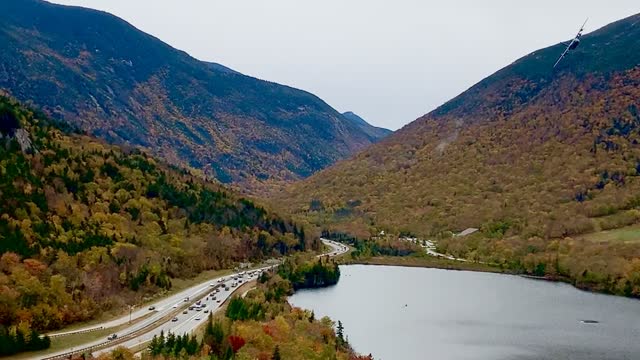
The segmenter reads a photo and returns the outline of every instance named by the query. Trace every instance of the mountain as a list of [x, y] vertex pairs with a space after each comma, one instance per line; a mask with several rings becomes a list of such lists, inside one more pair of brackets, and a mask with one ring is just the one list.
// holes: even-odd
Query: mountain
[[[294, 200], [297, 211], [308, 209], [312, 199], [320, 200], [325, 208], [367, 214], [379, 225], [400, 228], [423, 233], [479, 227], [489, 221], [507, 218], [526, 220], [530, 231], [560, 235], [587, 229], [567, 229], [568, 223], [588, 223], [601, 206], [623, 207], [611, 197], [636, 195], [628, 191], [640, 183], [636, 176], [640, 152], [640, 96], [640, 15], [635, 15], [584, 36], [581, 46], [560, 63], [557, 70], [553, 71], [553, 64], [563, 49], [561, 44], [533, 52], [483, 80], [452, 100], [355, 156], [292, 186], [288, 192]], [[561, 220], [563, 211], [579, 215], [579, 219]], [[557, 215], [552, 227], [547, 220], [552, 214]]]
[[[536, 262], [524, 260], [545, 256], [556, 257], [554, 262], [541, 262], [542, 273], [558, 268], [557, 253], [547, 254], [544, 249], [557, 249], [552, 240], [632, 224], [640, 220], [640, 13], [582, 36], [582, 44], [553, 69], [553, 65], [565, 46], [560, 44], [533, 52], [483, 80], [452, 100], [349, 159], [290, 187], [276, 199], [299, 216], [304, 216], [323, 226], [341, 228], [364, 235], [376, 229], [407, 231], [420, 235], [441, 236], [446, 231], [456, 232], [472, 227], [482, 229], [477, 235], [440, 241], [441, 250], [512, 267], [526, 267]], [[572, 242], [577, 253], [590, 248], [589, 265], [574, 261], [569, 279], [589, 278], [595, 264], [600, 264], [597, 271], [612, 280], [626, 272], [620, 267], [640, 252], [640, 246], [629, 248], [630, 243], [610, 244], [594, 250], [592, 244]], [[625, 258], [614, 264], [593, 257], [607, 253]], [[616, 250], [607, 246], [628, 247]]]
[[349, 111], [342, 113], [342, 116], [356, 125], [366, 134], [376, 141], [377, 141], [387, 136], [392, 133], [392, 131], [384, 128], [376, 127], [372, 125], [367, 122], [362, 118], [356, 114]]
[[135, 28], [123, 20], [106, 13], [85, 8], [56, 5], [39, 0], [4, 0], [1, 5], [0, 30], [0, 88], [6, 89], [17, 99], [35, 104], [54, 117], [62, 119], [110, 142], [140, 146], [173, 163], [200, 168], [223, 183], [237, 183], [247, 188], [260, 188], [262, 184], [303, 178], [371, 144], [374, 139], [317, 97], [304, 91], [246, 76], [220, 65], [200, 61]]
[[50, 120], [40, 112], [26, 108], [0, 95], [0, 174], [0, 338], [7, 328], [20, 324], [20, 329], [51, 330], [76, 322], [88, 320], [106, 311], [117, 310], [171, 288], [172, 280], [192, 277], [206, 270], [229, 268], [238, 262], [259, 260], [317, 246], [314, 241], [292, 222], [279, 216], [217, 184], [207, 182], [185, 170], [166, 165], [143, 152], [109, 145], [90, 137], [71, 132], [68, 125]]
[[242, 75], [242, 74], [236, 71], [221, 64], [212, 62], [205, 62], [211, 70], [227, 73], [238, 74]]

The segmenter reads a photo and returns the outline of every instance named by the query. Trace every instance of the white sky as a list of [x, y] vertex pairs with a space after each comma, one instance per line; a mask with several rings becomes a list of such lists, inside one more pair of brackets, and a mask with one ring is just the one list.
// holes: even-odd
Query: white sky
[[107, 11], [123, 18], [140, 29], [199, 59], [221, 63], [245, 74], [307, 90], [315, 94], [340, 111], [354, 111], [373, 124], [395, 130], [440, 105], [490, 74], [532, 51], [572, 38], [585, 18], [589, 17], [585, 32], [592, 31], [611, 22], [640, 12], [639, 0], [541, 0], [524, 2], [511, 0], [324, 0], [320, 1], [294, 0], [52, 0], [56, 3], [83, 6]]

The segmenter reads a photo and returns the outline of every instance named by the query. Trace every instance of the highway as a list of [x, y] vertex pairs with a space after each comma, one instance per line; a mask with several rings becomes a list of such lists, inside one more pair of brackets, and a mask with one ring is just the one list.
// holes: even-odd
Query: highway
[[[277, 266], [273, 265], [256, 269], [243, 271], [222, 277], [211, 279], [135, 311], [131, 315], [133, 320], [153, 314], [115, 333], [117, 337], [113, 340], [101, 339], [57, 352], [49, 354], [46, 359], [60, 358], [70, 352], [80, 352], [93, 351], [94, 356], [121, 346], [131, 348], [147, 342], [162, 331], [166, 334], [170, 332], [177, 334], [189, 333], [206, 321], [209, 313], [217, 311], [225, 300], [229, 298], [242, 284], [256, 279], [261, 272]], [[110, 328], [128, 323], [129, 315], [117, 319], [68, 332], [52, 334], [56, 336], [99, 328]], [[332, 249], [317, 257], [326, 256], [332, 257], [340, 255], [348, 251], [348, 247], [333, 241], [322, 239], [323, 243]], [[200, 302], [200, 311], [196, 310], [196, 302]], [[152, 306], [154, 310], [149, 310]]]

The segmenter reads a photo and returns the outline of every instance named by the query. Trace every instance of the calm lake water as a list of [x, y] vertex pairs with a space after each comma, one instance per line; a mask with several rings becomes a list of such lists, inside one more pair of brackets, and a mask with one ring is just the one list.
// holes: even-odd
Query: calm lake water
[[[527, 359], [554, 359], [598, 360], [605, 359], [640, 359], [640, 301], [584, 292], [567, 285], [527, 279], [515, 276], [434, 269], [380, 266], [351, 265], [341, 267], [341, 279], [336, 286], [323, 289], [300, 291], [289, 299], [293, 305], [315, 311], [316, 317], [326, 316], [342, 321], [349, 340], [356, 351], [367, 354], [371, 352], [376, 360], [447, 359]], [[585, 324], [580, 320], [597, 320], [599, 324]]]

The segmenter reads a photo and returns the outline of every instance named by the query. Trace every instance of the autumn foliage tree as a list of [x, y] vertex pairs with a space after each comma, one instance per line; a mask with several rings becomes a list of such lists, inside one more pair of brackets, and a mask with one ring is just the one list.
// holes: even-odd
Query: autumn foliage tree
[[4, 118], [14, 119], [23, 137], [18, 139], [7, 129], [0, 140], [0, 322], [13, 335], [18, 325], [42, 332], [92, 318], [103, 311], [114, 310], [172, 288], [172, 279], [192, 277], [205, 270], [229, 268], [238, 262], [256, 261], [313, 247], [316, 241], [299, 226], [272, 213], [250, 199], [240, 197], [224, 187], [208, 181], [196, 171], [167, 165], [138, 150], [110, 146], [84, 135], [74, 133], [38, 112], [24, 107], [8, 98], [0, 96], [0, 108]]

